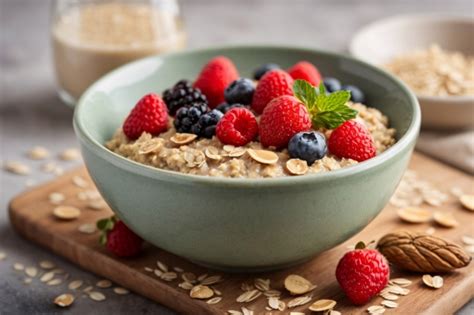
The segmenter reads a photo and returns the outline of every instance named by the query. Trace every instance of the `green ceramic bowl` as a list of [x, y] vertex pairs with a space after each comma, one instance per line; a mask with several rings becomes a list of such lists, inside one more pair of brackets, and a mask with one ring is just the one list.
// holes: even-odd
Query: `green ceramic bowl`
[[[147, 241], [163, 249], [201, 264], [220, 269], [239, 271], [254, 271], [280, 268], [302, 262], [346, 240], [362, 229], [383, 209], [396, 187], [410, 159], [420, 126], [420, 111], [416, 98], [401, 82], [388, 74], [366, 63], [337, 54], [307, 49], [262, 46], [258, 47], [226, 47], [190, 51], [146, 58], [124, 66], [107, 75], [92, 86], [81, 98], [75, 111], [74, 126], [88, 170], [102, 195], [110, 206], [123, 221]], [[308, 60], [314, 63], [324, 75], [338, 77], [344, 82], [356, 84], [366, 91], [368, 104], [379, 109], [389, 117], [392, 126], [397, 129], [398, 142], [390, 149], [371, 160], [339, 170], [313, 175], [268, 179], [238, 179], [197, 176], [152, 168], [126, 159], [106, 149], [103, 145], [121, 125], [124, 119], [139, 98], [148, 92], [160, 92], [182, 78], [195, 78], [202, 66], [215, 55], [225, 55], [233, 59], [242, 76], [250, 76], [255, 67], [268, 62], [275, 62], [286, 68], [300, 60]]]

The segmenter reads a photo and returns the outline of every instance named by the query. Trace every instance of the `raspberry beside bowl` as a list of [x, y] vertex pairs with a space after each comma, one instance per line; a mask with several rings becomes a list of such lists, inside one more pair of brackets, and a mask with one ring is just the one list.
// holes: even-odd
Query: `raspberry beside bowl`
[[[400, 81], [372, 66], [345, 56], [313, 50], [284, 47], [244, 46], [206, 49], [146, 58], [124, 66], [101, 79], [84, 94], [75, 110], [74, 125], [81, 147], [86, 165], [99, 190], [110, 206], [128, 226], [147, 241], [166, 250], [207, 266], [234, 271], [255, 271], [281, 268], [307, 260], [317, 254], [342, 242], [359, 231], [371, 221], [385, 205], [396, 187], [407, 165], [419, 131], [420, 115], [418, 104], [415, 98]], [[249, 75], [254, 68], [270, 60], [287, 67], [300, 60], [308, 60], [316, 64], [323, 73], [356, 83], [366, 91], [369, 104], [382, 110], [390, 119], [392, 124], [398, 131], [396, 145], [374, 158], [351, 167], [322, 174], [268, 179], [246, 179], [218, 178], [183, 174], [154, 168], [128, 160], [106, 149], [103, 145], [120, 125], [138, 98], [149, 92], [160, 92], [182, 78], [194, 78], [205, 62], [216, 55], [225, 55], [231, 58], [244, 75]]]

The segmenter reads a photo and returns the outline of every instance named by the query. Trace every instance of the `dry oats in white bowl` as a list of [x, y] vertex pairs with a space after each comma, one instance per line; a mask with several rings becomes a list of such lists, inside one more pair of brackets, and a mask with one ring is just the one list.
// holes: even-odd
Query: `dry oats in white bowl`
[[350, 45], [350, 52], [356, 57], [381, 67], [397, 76], [415, 92], [419, 100], [422, 111], [422, 127], [437, 129], [461, 129], [474, 127], [474, 42], [471, 37], [474, 32], [474, 20], [468, 16], [457, 16], [442, 14], [417, 14], [397, 16], [378, 21], [365, 27], [354, 36]]

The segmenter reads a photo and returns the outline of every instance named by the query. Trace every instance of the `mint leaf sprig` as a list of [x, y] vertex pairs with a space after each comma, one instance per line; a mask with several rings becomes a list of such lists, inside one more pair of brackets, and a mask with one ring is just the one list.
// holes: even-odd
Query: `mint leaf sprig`
[[294, 96], [299, 99], [306, 106], [311, 117], [313, 128], [317, 129], [319, 128], [334, 129], [336, 128], [346, 121], [354, 118], [357, 116], [358, 112], [345, 104], [349, 101], [351, 95], [350, 91], [341, 90], [328, 94], [322, 81], [317, 89], [308, 82], [304, 80], [295, 80], [293, 87]]

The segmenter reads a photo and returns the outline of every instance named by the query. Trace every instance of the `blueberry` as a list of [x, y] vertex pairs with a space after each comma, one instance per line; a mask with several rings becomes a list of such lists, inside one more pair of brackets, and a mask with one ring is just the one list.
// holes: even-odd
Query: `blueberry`
[[312, 165], [315, 161], [320, 159], [324, 157], [327, 153], [327, 149], [326, 140], [324, 135], [318, 132], [314, 131], [310, 131], [308, 132], [301, 132], [294, 135], [290, 140], [288, 145], [288, 149], [289, 153], [292, 158], [296, 158], [307, 161], [308, 165]]
[[227, 103], [232, 104], [238, 103], [248, 105], [252, 102], [252, 98], [255, 90], [254, 84], [253, 84], [252, 80], [245, 78], [241, 78], [234, 81], [225, 89], [224, 94], [225, 99]]
[[329, 77], [325, 78], [324, 78], [323, 82], [325, 87], [327, 91], [331, 93], [336, 91], [341, 90], [341, 84], [339, 80], [335, 78]]
[[225, 102], [220, 104], [214, 109], [216, 109], [220, 111], [225, 114], [228, 111], [233, 108], [238, 107], [245, 107], [244, 105], [240, 104], [229, 104]]
[[256, 69], [254, 72], [253, 78], [256, 80], [260, 80], [263, 75], [267, 72], [271, 70], [280, 69], [280, 66], [276, 64], [272, 63], [267, 63], [269, 64], [265, 64]]
[[347, 90], [351, 92], [351, 101], [355, 102], [356, 103], [364, 103], [365, 101], [365, 96], [363, 92], [357, 87], [353, 85], [346, 85], [342, 86], [341, 90]]

